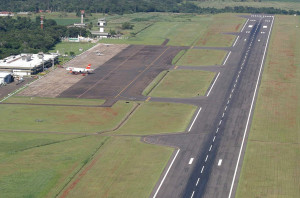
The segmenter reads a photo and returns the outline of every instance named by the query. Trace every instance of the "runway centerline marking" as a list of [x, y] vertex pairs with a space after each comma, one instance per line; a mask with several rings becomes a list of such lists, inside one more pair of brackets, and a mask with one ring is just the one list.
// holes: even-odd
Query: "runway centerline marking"
[[212, 85], [208, 93], [207, 92], [207, 97], [208, 97], [210, 93], [216, 82], [220, 74], [220, 72], [219, 72]]
[[193, 191], [191, 197], [192, 198], [193, 198], [195, 191]]
[[238, 158], [235, 169], [234, 174], [231, 185], [230, 190], [228, 197], [229, 198], [231, 198], [233, 188], [236, 176], [239, 163], [243, 148], [247, 132], [253, 107], [255, 99], [258, 86], [260, 77], [261, 76], [262, 68], [264, 63], [265, 57], [269, 42], [271, 32], [273, 25], [275, 19], [273, 15], [272, 17], [273, 19], [272, 21], [271, 28], [270, 28], [268, 36], [267, 41], [264, 52], [260, 68], [256, 84], [252, 100], [248, 116], [246, 126], [245, 128], [243, 137], [242, 142], [239, 153]]
[[214, 136], [213, 141], [214, 142], [216, 138], [216, 136]]
[[211, 151], [212, 147], [212, 145], [210, 145], [209, 151]]
[[198, 185], [200, 178], [198, 178], [196, 183], [196, 187]]
[[204, 167], [205, 166], [202, 166], [201, 173], [203, 173]]
[[189, 133], [192, 128], [200, 112], [202, 108], [200, 106], [200, 110], [199, 108], [198, 112], [195, 117], [188, 131]]
[[190, 158], [189, 163], [187, 164], [191, 165], [193, 162], [194, 158]]
[[207, 161], [208, 157], [208, 155], [206, 155], [205, 163]]
[[179, 148], [173, 159], [171, 163], [164, 176], [156, 192], [153, 197], [153, 198], [157, 198], [156, 197], [164, 181], [172, 166], [180, 150]]

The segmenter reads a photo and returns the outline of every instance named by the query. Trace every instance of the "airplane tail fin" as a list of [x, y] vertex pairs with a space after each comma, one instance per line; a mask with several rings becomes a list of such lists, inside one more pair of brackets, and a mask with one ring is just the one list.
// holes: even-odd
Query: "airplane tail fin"
[[89, 65], [85, 68], [87, 69], [91, 69], [91, 64], [87, 64]]

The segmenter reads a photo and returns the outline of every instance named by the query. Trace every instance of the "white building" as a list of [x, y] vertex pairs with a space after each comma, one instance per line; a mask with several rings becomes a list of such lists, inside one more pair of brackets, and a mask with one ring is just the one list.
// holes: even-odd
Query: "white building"
[[13, 77], [11, 73], [9, 72], [0, 72], [0, 85], [3, 84], [7, 84], [12, 82], [13, 81]]
[[98, 18], [98, 21], [97, 25], [99, 26], [99, 31], [94, 31], [90, 32], [93, 34], [91, 35], [94, 35], [100, 38], [107, 38], [109, 35], [109, 33], [106, 33], [104, 29], [106, 25], [106, 19], [104, 18], [100, 18], [99, 20]]
[[0, 72], [2, 71], [14, 73], [12, 74], [15, 75], [23, 76], [36, 74], [43, 71], [45, 68], [49, 68], [50, 67], [58, 61], [58, 54], [53, 53], [51, 54], [44, 54], [40, 53], [38, 54], [23, 54], [12, 56], [10, 56], [4, 59], [0, 60]]

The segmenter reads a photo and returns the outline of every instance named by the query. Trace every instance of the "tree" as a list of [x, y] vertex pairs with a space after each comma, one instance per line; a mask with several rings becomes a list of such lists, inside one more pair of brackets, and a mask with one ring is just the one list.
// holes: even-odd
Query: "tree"
[[124, 22], [122, 25], [122, 27], [120, 27], [124, 30], [127, 29], [133, 29], [134, 25], [132, 25], [132, 24], [128, 22]]

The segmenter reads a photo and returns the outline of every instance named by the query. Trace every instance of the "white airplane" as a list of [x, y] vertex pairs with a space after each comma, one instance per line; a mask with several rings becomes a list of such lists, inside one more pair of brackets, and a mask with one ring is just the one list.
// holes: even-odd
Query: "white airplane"
[[91, 69], [91, 64], [87, 64], [89, 65], [85, 68], [68, 67], [65, 69], [68, 71], [72, 74], [89, 74], [93, 72], [95, 70]]

